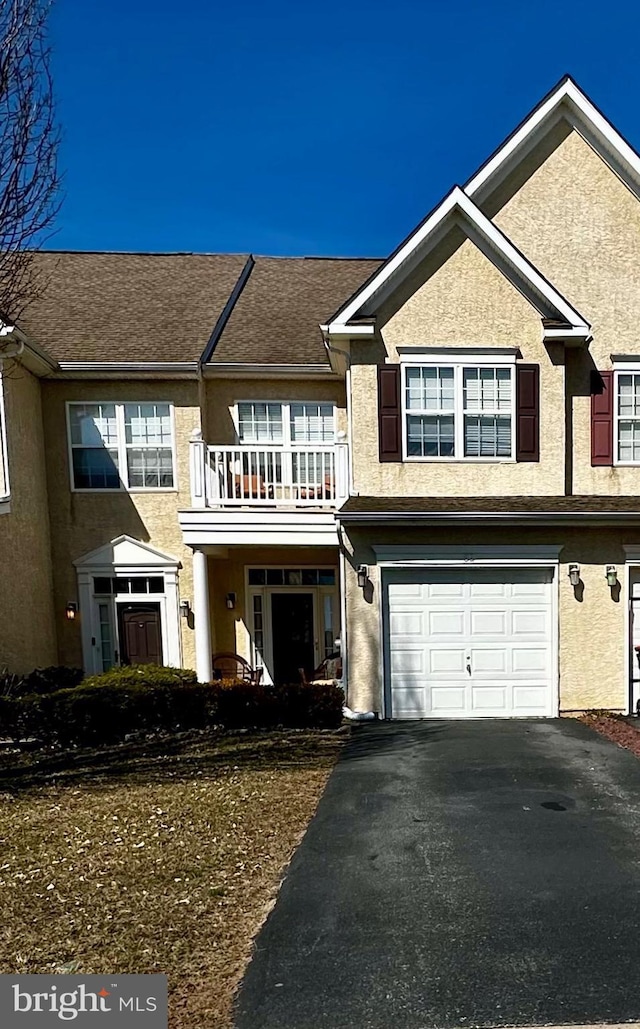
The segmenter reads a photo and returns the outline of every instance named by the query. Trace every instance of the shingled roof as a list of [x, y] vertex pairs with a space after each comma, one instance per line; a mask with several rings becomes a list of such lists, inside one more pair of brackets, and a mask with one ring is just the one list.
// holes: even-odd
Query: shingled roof
[[346, 301], [382, 262], [375, 259], [287, 258], [256, 257], [254, 266], [211, 356], [211, 363], [246, 362], [272, 364], [320, 364], [328, 362], [319, 326], [335, 308], [336, 304]]
[[[44, 251], [34, 256], [44, 284], [42, 295], [27, 308], [19, 323], [29, 336], [59, 362], [187, 362], [199, 360], [247, 262], [248, 255], [198, 254], [189, 253], [155, 254]], [[215, 363], [323, 363], [327, 360], [318, 323], [350, 296], [381, 262], [374, 260], [258, 257], [215, 346], [211, 360]]]

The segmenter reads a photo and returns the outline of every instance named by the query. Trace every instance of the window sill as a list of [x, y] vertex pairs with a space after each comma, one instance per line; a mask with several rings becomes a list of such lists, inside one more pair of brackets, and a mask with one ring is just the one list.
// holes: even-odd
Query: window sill
[[104, 494], [115, 495], [123, 495], [140, 494], [144, 495], [151, 494], [169, 494], [173, 493], [177, 494], [179, 491], [177, 487], [139, 488], [133, 488], [129, 489], [121, 488], [107, 488], [103, 489], [97, 488], [78, 488], [72, 487], [71, 492], [75, 494], [83, 494], [100, 495]]
[[502, 458], [498, 457], [475, 458], [469, 457], [460, 458], [444, 457], [423, 457], [403, 456], [402, 463], [413, 464], [463, 464], [467, 465], [472, 464], [514, 464], [519, 463], [512, 457], [506, 457]]

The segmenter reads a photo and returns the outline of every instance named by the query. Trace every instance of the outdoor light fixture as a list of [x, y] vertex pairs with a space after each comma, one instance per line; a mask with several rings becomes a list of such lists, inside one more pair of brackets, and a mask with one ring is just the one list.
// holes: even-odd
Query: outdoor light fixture
[[77, 603], [73, 602], [69, 602], [66, 607], [66, 618], [70, 621], [74, 621], [77, 615], [78, 607]]
[[226, 596], [226, 607], [230, 610], [234, 610], [236, 603], [236, 592], [229, 592]]
[[568, 573], [569, 579], [572, 586], [577, 586], [580, 581], [580, 566], [577, 564], [570, 564], [569, 566]]
[[616, 567], [613, 565], [606, 565], [606, 576], [607, 584], [611, 587], [615, 587], [618, 581]]
[[191, 608], [190, 602], [188, 599], [180, 600], [180, 613], [183, 618], [187, 619], [189, 616]]
[[368, 567], [362, 564], [357, 567], [357, 583], [359, 587], [364, 589], [366, 585], [368, 578]]

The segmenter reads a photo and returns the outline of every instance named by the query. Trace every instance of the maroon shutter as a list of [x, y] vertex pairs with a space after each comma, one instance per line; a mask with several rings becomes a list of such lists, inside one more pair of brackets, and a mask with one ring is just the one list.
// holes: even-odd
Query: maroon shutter
[[591, 462], [592, 466], [611, 466], [613, 462], [613, 371], [593, 371], [591, 375]]
[[379, 431], [379, 462], [398, 462], [402, 460], [401, 430], [400, 387], [400, 365], [394, 365], [378, 366], [378, 409]]
[[539, 365], [516, 364], [516, 461], [521, 462], [539, 462], [540, 415], [539, 410], [540, 406]]

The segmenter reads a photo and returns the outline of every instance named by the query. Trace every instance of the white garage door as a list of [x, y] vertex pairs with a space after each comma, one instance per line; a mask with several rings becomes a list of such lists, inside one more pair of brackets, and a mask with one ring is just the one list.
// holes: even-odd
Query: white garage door
[[550, 716], [557, 713], [552, 637], [552, 569], [476, 569], [390, 571], [385, 574], [385, 648], [387, 711], [393, 718]]

